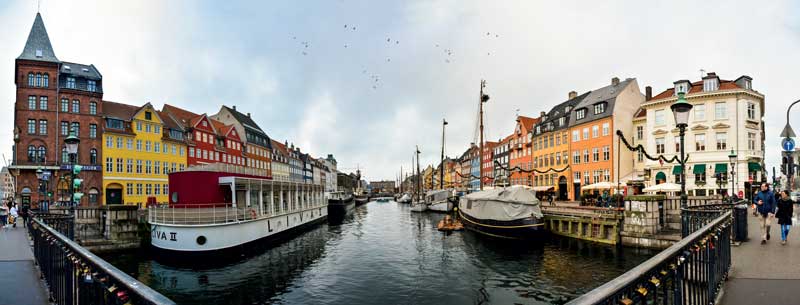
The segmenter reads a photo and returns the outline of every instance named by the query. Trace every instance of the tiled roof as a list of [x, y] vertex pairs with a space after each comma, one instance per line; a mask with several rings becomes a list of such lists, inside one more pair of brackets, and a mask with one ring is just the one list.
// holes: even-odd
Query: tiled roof
[[266, 135], [266, 134], [251, 117], [236, 110], [232, 108], [223, 105], [235, 118], [238, 121], [247, 128], [248, 127], [259, 133]]
[[636, 113], [635, 112], [634, 118], [639, 118], [646, 117], [646, 109], [644, 108], [639, 108]]
[[541, 118], [532, 118], [524, 116], [518, 116], [518, 119], [528, 131], [530, 131], [534, 125], [541, 121]]
[[[719, 90], [740, 89], [745, 89], [737, 85], [735, 81], [719, 79]], [[652, 98], [652, 100], [656, 100], [661, 99], [670, 98], [674, 97], [674, 86], [660, 93]], [[698, 93], [703, 91], [703, 80], [691, 83], [691, 88], [688, 93], [689, 94]]]
[[51, 62], [60, 62], [55, 55], [42, 19], [41, 15], [37, 13], [23, 51], [17, 59], [32, 60]]
[[[542, 121], [536, 125], [540, 127], [542, 133], [547, 132], [568, 128], [570, 120], [570, 115], [575, 108], [582, 100], [588, 96], [590, 92], [587, 92], [559, 104], [553, 107], [546, 115], [547, 119]], [[558, 126], [558, 119], [564, 117], [565, 121], [563, 126]], [[552, 122], [552, 129], [545, 131], [545, 127]], [[570, 107], [569, 111], [566, 110]]]
[[285, 155], [288, 155], [288, 149], [284, 144], [274, 140], [271, 140], [271, 143], [274, 148], [278, 148], [276, 149], [281, 153]]
[[141, 107], [134, 106], [126, 104], [119, 103], [108, 101], [103, 101], [102, 114], [104, 117], [120, 119], [126, 121], [130, 121], [134, 115], [138, 112]]
[[199, 115], [189, 111], [167, 104], [164, 104], [161, 111], [167, 113], [171, 115], [181, 124], [185, 127], [189, 127], [193, 126], [192, 120], [199, 116]]
[[183, 127], [178, 124], [179, 123], [175, 121], [172, 116], [157, 110], [156, 111], [157, 115], [161, 118], [165, 127], [170, 129], [179, 130], [183, 130]]
[[[635, 81], [635, 78], [628, 78], [615, 85], [609, 85], [592, 91], [579, 103], [575, 107], [570, 116], [570, 121], [569, 125], [572, 126], [612, 116], [615, 108], [616, 97], [630, 84]], [[592, 106], [605, 101], [607, 104], [604, 112], [595, 115]], [[577, 110], [586, 109], [584, 118], [580, 120], [576, 120]]]
[[60, 74], [67, 74], [91, 80], [101, 80], [102, 76], [95, 66], [69, 62], [62, 62], [60, 70]]

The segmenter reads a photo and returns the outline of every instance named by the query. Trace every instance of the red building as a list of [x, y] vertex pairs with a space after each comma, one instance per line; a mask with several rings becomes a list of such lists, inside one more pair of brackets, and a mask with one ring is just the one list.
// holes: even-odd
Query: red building
[[[510, 141], [510, 156], [509, 167], [512, 168], [518, 167], [523, 170], [530, 170], [533, 168], [532, 163], [532, 130], [533, 126], [541, 121], [541, 118], [533, 118], [522, 116], [518, 116], [515, 129]], [[525, 185], [532, 186], [532, 173], [527, 173], [520, 171], [513, 171], [510, 175], [510, 185]]]
[[[182, 123], [187, 133], [187, 165], [189, 166], [202, 164], [223, 163], [245, 166], [245, 161], [242, 155], [242, 144], [237, 132], [232, 128], [217, 121], [212, 120], [205, 114], [198, 114], [167, 104], [166, 103], [161, 111], [173, 117], [178, 122]], [[230, 135], [230, 140], [225, 136]]]
[[482, 174], [482, 178], [485, 185], [491, 185], [494, 181], [494, 159], [493, 155], [495, 147], [499, 144], [497, 142], [486, 141], [484, 145], [481, 161], [481, 164], [483, 168]]
[[[16, 101], [14, 107], [14, 149], [12, 163], [9, 167], [10, 173], [16, 177], [15, 197], [23, 204], [31, 204], [35, 209], [41, 201], [70, 201], [66, 176], [71, 170], [71, 164], [76, 163], [85, 167], [78, 177], [84, 180], [81, 191], [86, 195], [80, 200], [79, 205], [97, 205], [102, 194], [102, 166], [98, 163], [102, 158], [102, 119], [100, 115], [103, 103], [102, 76], [94, 66], [60, 61], [55, 55], [41, 16], [38, 12], [22, 52], [15, 62], [14, 80], [16, 87]], [[72, 160], [66, 154], [64, 140], [72, 131], [81, 140], [76, 159]], [[36, 172], [41, 168], [47, 181], [46, 188], [40, 188]]]

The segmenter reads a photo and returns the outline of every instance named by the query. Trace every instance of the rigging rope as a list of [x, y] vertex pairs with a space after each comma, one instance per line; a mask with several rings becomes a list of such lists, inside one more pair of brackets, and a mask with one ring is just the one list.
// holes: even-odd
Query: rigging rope
[[[629, 144], [629, 143], [620, 130], [617, 130], [616, 133], [628, 150], [635, 152], [641, 152], [648, 159], [653, 161], [657, 161], [661, 160], [667, 163], [672, 163], [676, 162], [681, 163], [677, 155], [673, 156], [674, 157], [668, 159], [662, 155], [659, 155], [655, 157], [652, 156], [647, 153], [644, 148], [640, 143], [635, 147]], [[684, 164], [688, 159], [689, 157], [687, 153], [685, 160], [684, 158]]]

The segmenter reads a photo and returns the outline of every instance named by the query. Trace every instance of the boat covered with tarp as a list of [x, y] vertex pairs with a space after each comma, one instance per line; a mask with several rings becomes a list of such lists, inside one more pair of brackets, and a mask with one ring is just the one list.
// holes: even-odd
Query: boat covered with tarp
[[522, 239], [539, 237], [544, 230], [544, 219], [541, 209], [540, 202], [536, 197], [535, 191], [531, 188], [526, 186], [509, 186], [476, 192], [461, 197], [458, 208], [458, 214], [467, 229], [480, 233], [497, 237]]

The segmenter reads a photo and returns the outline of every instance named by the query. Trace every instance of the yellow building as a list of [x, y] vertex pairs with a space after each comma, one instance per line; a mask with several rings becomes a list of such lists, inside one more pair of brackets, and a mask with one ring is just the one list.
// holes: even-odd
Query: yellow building
[[105, 101], [103, 109], [103, 115], [105, 122], [103, 137], [103, 185], [105, 192], [104, 204], [131, 204], [144, 206], [148, 203], [167, 203], [169, 191], [168, 173], [183, 170], [186, 166], [187, 161], [184, 131], [173, 118], [154, 109], [150, 102], [141, 107]]

